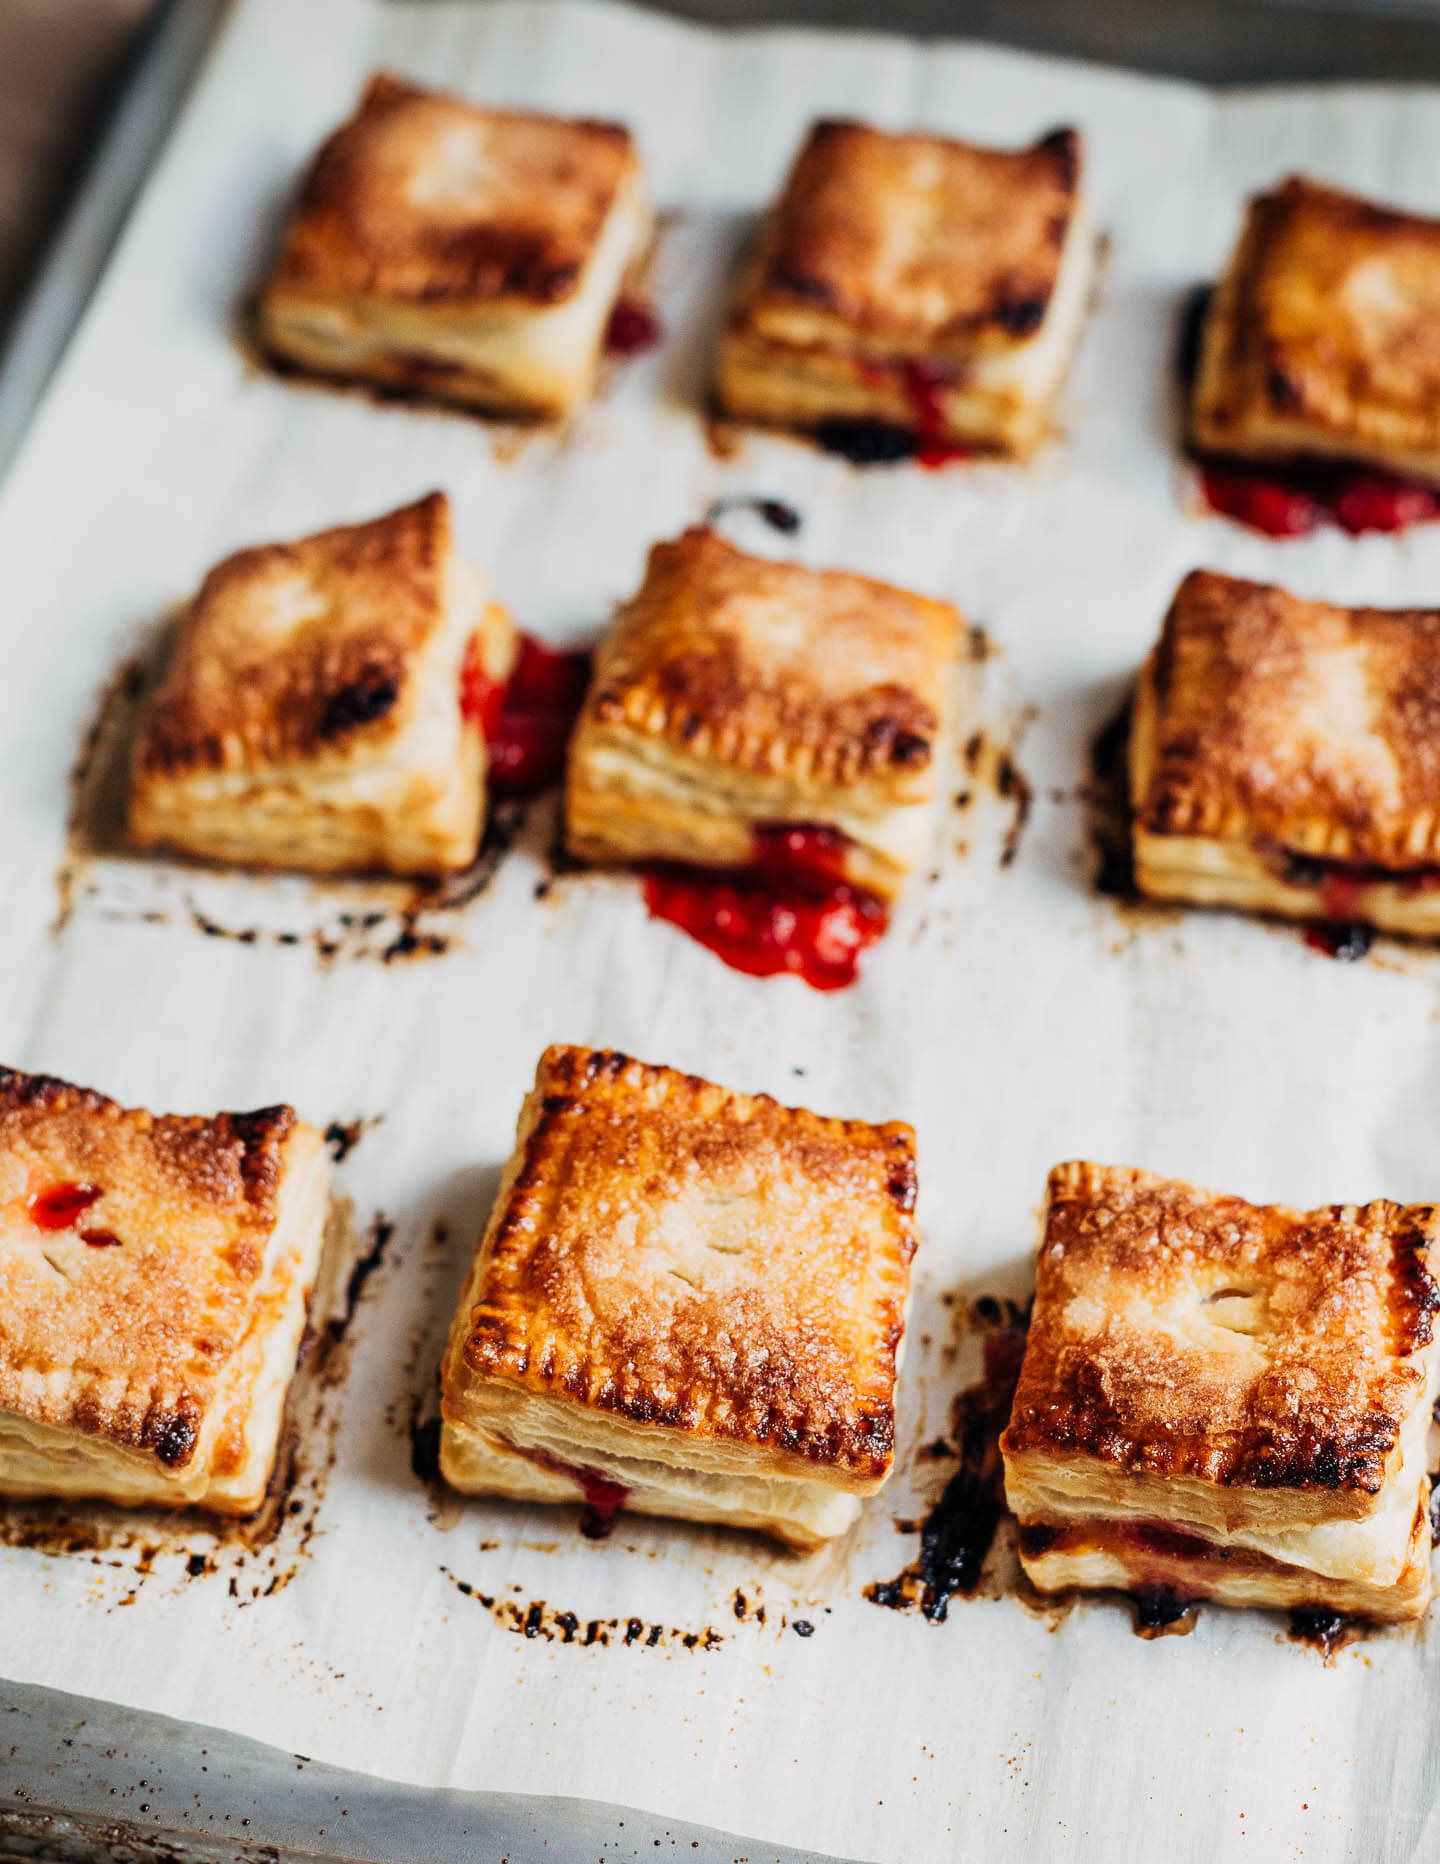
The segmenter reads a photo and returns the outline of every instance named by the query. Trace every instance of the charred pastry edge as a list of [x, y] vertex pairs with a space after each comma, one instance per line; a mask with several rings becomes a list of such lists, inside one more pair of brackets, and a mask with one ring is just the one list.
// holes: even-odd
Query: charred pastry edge
[[[202, 1190], [215, 1172], [235, 1163], [246, 1208], [234, 1220], [261, 1243], [244, 1324], [206, 1399], [180, 1388], [166, 1401], [155, 1394], [144, 1413], [128, 1418], [92, 1389], [78, 1391], [66, 1410], [41, 1418], [24, 1409], [0, 1407], [0, 1494], [22, 1497], [89, 1497], [122, 1505], [199, 1506], [221, 1514], [246, 1515], [260, 1506], [272, 1471], [287, 1396], [325, 1235], [329, 1177], [323, 1138], [285, 1106], [207, 1116], [153, 1115], [144, 1109], [126, 1109], [104, 1095], [51, 1077], [0, 1068], [0, 1146], [10, 1126], [80, 1116], [90, 1151], [104, 1150], [104, 1130], [120, 1124], [155, 1148], [157, 1162]], [[62, 1370], [72, 1383], [82, 1368], [48, 1367], [48, 1378]]]
[[[894, 1394], [908, 1302], [909, 1266], [916, 1245], [913, 1135], [908, 1127], [829, 1119], [612, 1052], [562, 1048], [547, 1049], [519, 1122], [516, 1144], [457, 1308], [442, 1374], [441, 1472], [461, 1491], [553, 1500], [580, 1499], [581, 1485], [554, 1463], [586, 1468], [629, 1488], [633, 1509], [762, 1528], [798, 1545], [814, 1545], [849, 1527], [860, 1497], [874, 1492], [887, 1480], [893, 1456]], [[501, 1234], [523, 1220], [527, 1190], [545, 1182], [547, 1158], [576, 1114], [616, 1096], [682, 1096], [704, 1111], [710, 1124], [727, 1112], [780, 1111], [804, 1133], [843, 1141], [854, 1137], [896, 1152], [886, 1176], [897, 1219], [874, 1366], [888, 1394], [883, 1405], [869, 1399], [850, 1419], [827, 1418], [818, 1434], [770, 1420], [763, 1432], [742, 1416], [713, 1427], [706, 1392], [693, 1389], [668, 1406], [643, 1391], [629, 1398], [581, 1352], [567, 1364], [533, 1365], [525, 1338], [503, 1323], [498, 1333], [477, 1333], [474, 1318], [484, 1280]], [[688, 1400], [707, 1406], [700, 1419], [686, 1414]]]
[[[1255, 295], [1261, 283], [1270, 240], [1296, 206], [1307, 199], [1335, 204], [1362, 223], [1399, 230], [1421, 229], [1434, 237], [1437, 287], [1440, 291], [1440, 221], [1388, 208], [1294, 174], [1276, 187], [1249, 199], [1241, 230], [1206, 314], [1189, 408], [1189, 439], [1192, 449], [1212, 464], [1283, 467], [1304, 460], [1372, 467], [1440, 487], [1440, 445], [1418, 448], [1336, 429], [1316, 411], [1306, 412], [1304, 387], [1275, 355]], [[1366, 404], [1357, 401], [1351, 415], [1363, 416]]]

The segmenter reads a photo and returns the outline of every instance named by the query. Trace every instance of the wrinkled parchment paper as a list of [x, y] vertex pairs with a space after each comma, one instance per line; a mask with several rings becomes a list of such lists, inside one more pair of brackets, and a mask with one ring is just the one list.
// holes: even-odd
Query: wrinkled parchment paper
[[[1207, 1612], [1191, 1637], [1139, 1642], [1122, 1605], [1085, 1605], [1054, 1621], [1005, 1598], [954, 1601], [945, 1624], [876, 1608], [862, 1588], [901, 1569], [946, 1465], [919, 1459], [973, 1365], [955, 1325], [967, 1295], [1023, 1290], [1046, 1168], [1069, 1155], [1129, 1162], [1284, 1201], [1434, 1197], [1440, 1188], [1440, 958], [1389, 943], [1352, 967], [1317, 958], [1292, 931], [1221, 916], [1130, 913], [1094, 895], [1083, 796], [1089, 739], [1120, 698], [1181, 572], [1202, 562], [1348, 601], [1434, 602], [1440, 594], [1440, 532], [1277, 545], [1192, 511], [1176, 454], [1171, 355], [1183, 295], [1223, 260], [1244, 192], [1298, 166], [1388, 198], [1440, 211], [1440, 93], [1350, 88], [1230, 96], [981, 48], [785, 31], [725, 37], [610, 5], [242, 0], [221, 39], [0, 497], [1, 1051], [157, 1110], [292, 1102], [317, 1123], [372, 1121], [336, 1171], [361, 1240], [382, 1213], [395, 1231], [364, 1291], [321, 1431], [300, 1447], [306, 1498], [269, 1548], [119, 1534], [67, 1555], [0, 1547], [0, 1673], [227, 1727], [333, 1761], [410, 1781], [611, 1798], [856, 1858], [1222, 1856], [1418, 1858], [1440, 1843], [1432, 1737], [1440, 1638], [1382, 1637], [1324, 1664], [1268, 1617]], [[984, 672], [986, 741], [1011, 748], [1034, 796], [1014, 857], [1018, 786], [951, 814], [937, 874], [919, 882], [853, 993], [740, 977], [646, 915], [624, 878], [548, 877], [549, 814], [534, 810], [480, 895], [429, 922], [445, 951], [380, 961], [406, 923], [398, 894], [95, 858], [72, 863], [60, 919], [69, 772], [102, 686], [216, 557], [239, 545], [376, 513], [439, 484], [453, 493], [462, 539], [523, 623], [555, 642], [588, 638], [637, 578], [646, 548], [731, 491], [787, 498], [806, 520], [793, 545], [740, 514], [735, 541], [863, 570], [957, 600], [999, 650]], [[580, 1539], [573, 1511], [439, 1503], [411, 1473], [409, 1436], [538, 1051], [552, 1038], [607, 1044], [831, 1112], [917, 1123], [923, 1224], [896, 1479], [849, 1544], [805, 1561], [742, 1538], [626, 1519], [607, 1545]], [[1068, 433], [1032, 469], [856, 470], [795, 443], [754, 436], [721, 458], [697, 413], [727, 274], [806, 122], [821, 112], [1015, 143], [1063, 120], [1083, 124], [1109, 262], [1063, 409]], [[380, 63], [493, 100], [622, 117], [637, 126], [664, 218], [654, 281], [669, 340], [622, 370], [562, 442], [283, 383], [251, 367], [233, 334], [300, 163]]]

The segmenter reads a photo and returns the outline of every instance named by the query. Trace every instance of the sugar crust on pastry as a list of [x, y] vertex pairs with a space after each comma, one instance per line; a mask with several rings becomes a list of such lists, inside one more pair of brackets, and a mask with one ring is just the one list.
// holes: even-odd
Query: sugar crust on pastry
[[375, 520], [239, 552], [212, 570], [180, 618], [170, 662], [141, 723], [133, 756], [129, 802], [129, 837], [139, 847], [167, 846], [222, 862], [322, 871], [382, 869], [407, 875], [461, 869], [474, 858], [484, 820], [485, 748], [479, 727], [461, 714], [461, 668], [474, 636], [486, 673], [503, 681], [516, 650], [509, 618], [490, 599], [485, 577], [454, 550], [448, 498], [437, 493]]
[[[199, 1506], [225, 1514], [251, 1514], [264, 1498], [324, 1237], [329, 1171], [322, 1137], [285, 1106], [213, 1117], [151, 1116], [53, 1078], [0, 1070], [0, 1494], [91, 1498], [128, 1505]], [[79, 1187], [84, 1206], [62, 1227], [42, 1227], [33, 1214], [49, 1193]]]
[[381, 74], [371, 80], [354, 115], [322, 146], [311, 167], [258, 310], [261, 339], [272, 354], [322, 375], [363, 380], [503, 414], [552, 418], [566, 413], [591, 392], [607, 321], [630, 265], [649, 238], [639, 159], [628, 129], [616, 124], [485, 108]]
[[1130, 780], [1136, 884], [1157, 898], [1226, 905], [1289, 917], [1362, 920], [1389, 930], [1420, 935], [1440, 933], [1440, 611], [1350, 609], [1300, 598], [1278, 588], [1198, 570], [1182, 582], [1140, 679], [1130, 739]]
[[555, 1046], [542, 1056], [497, 1200], [459, 1304], [443, 1371], [441, 1471], [460, 1490], [546, 1500], [578, 1500], [584, 1471], [625, 1486], [627, 1508], [763, 1530], [805, 1547], [841, 1533], [888, 1474], [893, 1453], [895, 1376], [915, 1240], [913, 1134], [908, 1126], [827, 1119], [609, 1052]]
[[1390, 209], [1305, 177], [1292, 176], [1275, 189], [1251, 200], [1238, 242], [1206, 319], [1192, 405], [1192, 439], [1201, 450], [1258, 460], [1310, 456], [1346, 459], [1440, 482], [1440, 220]]
[[1427, 1437], [1439, 1366], [1431, 1321], [1440, 1301], [1431, 1263], [1440, 1214], [1433, 1205], [1330, 1206], [1310, 1211], [1251, 1204], [1142, 1171], [1075, 1162], [1052, 1171], [1043, 1223], [1035, 1307], [1010, 1421], [1002, 1437], [1007, 1500], [1021, 1522], [1021, 1564], [1041, 1589], [1105, 1583], [1264, 1606], [1316, 1605], [1385, 1619], [1417, 1616], [1429, 1599]]
[[1051, 408], [1082, 327], [1095, 259], [1095, 242], [1081, 182], [1081, 140], [1073, 129], [1058, 130], [1023, 151], [1000, 151], [931, 135], [895, 135], [859, 123], [826, 121], [810, 130], [738, 289], [722, 342], [715, 392], [723, 409], [740, 418], [804, 429], [834, 418], [870, 419], [915, 429], [915, 365], [927, 365], [925, 438], [1025, 455], [1048, 431]]
[[889, 898], [930, 848], [949, 761], [958, 696], [961, 617], [953, 607], [865, 577], [746, 556], [709, 530], [694, 529], [652, 548], [641, 589], [621, 610], [598, 652], [592, 684], [571, 741], [565, 796], [566, 841], [577, 856], [594, 861], [669, 860], [721, 867], [742, 867], [754, 859], [754, 827], [785, 823], [829, 826], [845, 835], [845, 878]]

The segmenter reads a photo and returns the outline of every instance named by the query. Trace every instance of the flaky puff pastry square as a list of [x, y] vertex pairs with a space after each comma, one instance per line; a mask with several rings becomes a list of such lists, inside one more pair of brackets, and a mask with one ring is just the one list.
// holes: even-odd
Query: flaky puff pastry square
[[1431, 1322], [1440, 1300], [1431, 1265], [1440, 1214], [1433, 1205], [1330, 1206], [1308, 1211], [1257, 1205], [1134, 1169], [1069, 1162], [1051, 1172], [1042, 1229], [1034, 1310], [1010, 1421], [1001, 1439], [1007, 1499], [1019, 1519], [1021, 1564], [1042, 1591], [1097, 1584], [1269, 1607], [1315, 1606], [1389, 1621], [1419, 1616], [1430, 1598], [1427, 1441], [1438, 1363]]
[[1239, 240], [1206, 317], [1192, 406], [1192, 439], [1200, 450], [1259, 460], [1308, 456], [1351, 460], [1440, 483], [1440, 220], [1392, 210], [1301, 176], [1250, 201]]
[[620, 612], [598, 651], [592, 683], [570, 746], [565, 797], [566, 834], [572, 852], [592, 861], [664, 860], [726, 868], [745, 867], [756, 858], [755, 830], [785, 825], [820, 825], [841, 835], [843, 879], [888, 899], [932, 846], [959, 704], [961, 616], [952, 606], [861, 576], [747, 556], [704, 528], [652, 548], [641, 589]]
[[894, 1387], [915, 1239], [915, 1142], [909, 1126], [823, 1118], [614, 1053], [555, 1046], [542, 1056], [492, 1214], [460, 1301], [443, 1370], [442, 1473], [463, 1492], [562, 1502], [603, 1494], [636, 1511], [763, 1530], [804, 1548], [841, 1534], [890, 1471], [894, 1432]]
[[999, 151], [933, 135], [888, 133], [859, 123], [824, 120], [811, 128], [741, 280], [723, 337], [715, 389], [722, 409], [740, 418], [806, 429], [841, 420], [872, 420], [911, 430], [918, 439], [1025, 455], [1042, 437], [1084, 318], [1096, 249], [1083, 190], [1081, 139], [1074, 129], [1060, 129], [1025, 150]]
[[1129, 747], [1135, 878], [1140, 890], [1157, 898], [1222, 905], [1297, 918], [1364, 922], [1400, 933], [1440, 934], [1440, 611], [1352, 609], [1301, 599], [1281, 589], [1199, 570], [1182, 582], [1139, 683]]
[[0, 1069], [0, 1494], [94, 1498], [125, 1505], [197, 1506], [234, 1516], [252, 1513], [264, 1498], [324, 1238], [329, 1172], [322, 1138], [287, 1106], [212, 1117], [152, 1116], [55, 1079]]
[[502, 684], [516, 655], [515, 634], [506, 613], [490, 600], [485, 577], [454, 549], [448, 498], [439, 492], [384, 517], [238, 553], [213, 569], [180, 617], [168, 666], [142, 718], [133, 754], [128, 809], [129, 838], [139, 847], [165, 846], [215, 861], [320, 872], [377, 869], [419, 875], [463, 869], [476, 855], [485, 809], [485, 747], [479, 726], [461, 710], [462, 670], [470, 654], [489, 679]]
[[649, 240], [639, 158], [628, 129], [615, 124], [484, 108], [382, 74], [371, 80], [354, 115], [322, 147], [311, 166], [259, 308], [259, 337], [273, 356], [324, 376], [357, 380], [506, 415], [557, 418], [589, 397], [608, 321], [628, 269]]

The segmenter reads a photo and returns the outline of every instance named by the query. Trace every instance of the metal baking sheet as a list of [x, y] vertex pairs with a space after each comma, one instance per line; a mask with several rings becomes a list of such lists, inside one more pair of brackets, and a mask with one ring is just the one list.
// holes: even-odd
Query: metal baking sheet
[[[1432, 209], [1440, 100], [1423, 88], [1234, 96], [979, 48], [787, 32], [726, 37], [610, 6], [246, 2], [236, 8], [0, 494], [0, 620], [14, 673], [0, 692], [0, 778], [11, 907], [0, 935], [0, 1033], [7, 1056], [157, 1107], [244, 1105], [285, 1096], [337, 1133], [356, 1249], [384, 1241], [298, 1459], [297, 1512], [265, 1546], [91, 1524], [59, 1555], [53, 1521], [10, 1530], [0, 1664], [11, 1678], [280, 1744], [322, 1763], [423, 1787], [606, 1799], [849, 1857], [1108, 1855], [1117, 1837], [1186, 1854], [1418, 1855], [1431, 1832], [1433, 1652], [1396, 1635], [1320, 1660], [1265, 1618], [1209, 1613], [1190, 1637], [1141, 1644], [1118, 1604], [1035, 1617], [1009, 1596], [953, 1601], [944, 1623], [876, 1607], [865, 1588], [904, 1569], [946, 1462], [917, 1454], [944, 1432], [977, 1350], [956, 1324], [970, 1296], [1022, 1292], [1045, 1168], [1067, 1154], [1140, 1162], [1262, 1197], [1433, 1196], [1435, 961], [1395, 945], [1346, 970], [1307, 953], [1293, 933], [1227, 918], [1129, 913], [1094, 895], [1087, 759], [1183, 570], [1198, 560], [1352, 600], [1433, 600], [1440, 557], [1435, 534], [1273, 546], [1195, 514], [1177, 463], [1171, 353], [1182, 300], [1222, 259], [1244, 191], [1295, 165]], [[105, 686], [214, 557], [237, 544], [379, 510], [438, 482], [455, 495], [463, 537], [524, 623], [558, 642], [593, 635], [646, 549], [730, 491], [784, 496], [806, 516], [795, 549], [956, 598], [987, 634], [980, 782], [857, 991], [840, 999], [736, 977], [646, 917], [626, 881], [552, 874], [553, 815], [531, 811], [476, 898], [423, 912], [400, 890], [265, 882], [74, 849], [67, 834], [74, 760]], [[538, 1049], [553, 1037], [604, 1042], [835, 1112], [914, 1118], [921, 1132], [923, 1248], [902, 1401], [903, 1467], [852, 1543], [805, 1562], [734, 1537], [636, 1521], [597, 1549], [565, 1512], [450, 1504], [413, 1477], [409, 1427], [431, 1401], [434, 1359]], [[1070, 435], [1030, 471], [854, 471], [781, 439], [716, 453], [697, 409], [732, 260], [809, 117], [846, 111], [1014, 142], [1067, 117], [1085, 124], [1111, 256], [1064, 411]], [[300, 161], [380, 62], [487, 97], [620, 115], [638, 125], [666, 217], [655, 281], [671, 338], [559, 440], [287, 386], [255, 371], [234, 336]], [[779, 543], [741, 517], [736, 539], [761, 549]]]

